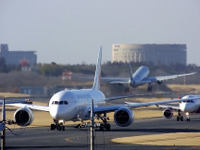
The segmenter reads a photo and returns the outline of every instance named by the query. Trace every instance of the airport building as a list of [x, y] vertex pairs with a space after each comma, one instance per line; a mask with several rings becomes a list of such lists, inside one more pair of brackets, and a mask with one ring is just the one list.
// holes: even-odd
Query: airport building
[[0, 44], [0, 58], [4, 57], [3, 58], [5, 59], [5, 63], [11, 65], [19, 65], [21, 61], [26, 60], [29, 64], [31, 66], [37, 63], [37, 58], [36, 51], [9, 51], [8, 46], [8, 44]]
[[153, 65], [157, 65], [161, 64], [163, 65], [178, 64], [187, 65], [187, 58], [186, 45], [184, 44], [113, 44], [112, 47], [112, 62], [121, 62], [128, 63], [130, 62], [139, 63], [143, 62], [148, 63], [152, 63]]

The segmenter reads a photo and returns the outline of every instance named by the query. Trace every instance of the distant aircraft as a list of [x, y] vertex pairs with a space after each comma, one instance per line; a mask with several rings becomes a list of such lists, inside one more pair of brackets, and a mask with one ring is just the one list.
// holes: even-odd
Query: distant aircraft
[[[132, 105], [127, 104], [115, 105], [107, 105], [106, 102], [113, 100], [130, 97], [132, 97], [135, 95], [112, 97], [106, 98], [103, 92], [100, 91], [101, 64], [102, 54], [102, 49], [100, 48], [97, 61], [96, 68], [93, 85], [92, 89], [72, 90], [67, 90], [61, 91], [52, 96], [49, 102], [49, 106], [34, 105], [22, 104], [9, 104], [12, 106], [17, 106], [22, 108], [17, 109], [14, 115], [14, 122], [20, 126], [27, 126], [31, 124], [33, 120], [33, 113], [30, 109], [40, 110], [49, 112], [54, 121], [54, 124], [51, 124], [51, 130], [57, 129], [60, 130], [64, 130], [65, 128], [63, 124], [66, 121], [82, 121], [90, 119], [90, 112], [93, 107], [93, 114], [104, 122], [100, 124], [99, 128], [103, 130], [103, 129], [110, 130], [110, 125], [108, 122], [107, 113], [114, 112], [114, 121], [118, 126], [125, 127], [131, 124], [134, 120], [134, 115], [131, 109], [132, 108], [146, 106], [164, 104], [168, 103], [186, 101], [191, 100], [190, 98], [182, 100], [179, 99], [171, 101], [173, 100], [152, 102], [136, 104], [130, 104]], [[94, 105], [91, 104], [94, 103]]]
[[[164, 108], [163, 114], [165, 118], [170, 119], [173, 117], [174, 111], [178, 111], [177, 121], [183, 121], [183, 114], [184, 112], [187, 118], [186, 121], [190, 121], [191, 120], [190, 118], [190, 114], [199, 114], [200, 112], [200, 95], [187, 95], [181, 98], [181, 100], [183, 100], [187, 99], [189, 100], [179, 102], [179, 105], [175, 106], [176, 105], [157, 105], [159, 104], [155, 105], [160, 108]], [[133, 105], [136, 103], [127, 102], [126, 103], [130, 105], [133, 104]]]
[[158, 82], [156, 83], [161, 84], [162, 84], [163, 81], [180, 77], [185, 76], [192, 75], [196, 73], [196, 72], [185, 74], [172, 75], [162, 76], [148, 76], [150, 71], [148, 67], [146, 66], [142, 66], [140, 67], [133, 73], [131, 65], [129, 65], [130, 71], [130, 76], [129, 78], [125, 77], [124, 78], [118, 77], [120, 78], [114, 77], [102, 77], [102, 80], [111, 84], [127, 84], [134, 88], [135, 88], [142, 85], [147, 84], [148, 84], [148, 91], [152, 91], [152, 83]]

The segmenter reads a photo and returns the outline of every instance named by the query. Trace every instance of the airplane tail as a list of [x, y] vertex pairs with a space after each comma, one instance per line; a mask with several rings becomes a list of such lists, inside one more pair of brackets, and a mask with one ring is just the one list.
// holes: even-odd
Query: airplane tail
[[101, 66], [102, 52], [102, 47], [100, 47], [100, 48], [97, 61], [95, 73], [93, 87], [93, 89], [98, 90], [100, 89], [100, 85], [101, 75]]

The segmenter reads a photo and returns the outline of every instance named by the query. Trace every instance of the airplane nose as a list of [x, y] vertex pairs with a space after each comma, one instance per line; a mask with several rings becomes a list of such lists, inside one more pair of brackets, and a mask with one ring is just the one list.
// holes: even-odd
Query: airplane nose
[[179, 104], [181, 111], [185, 112], [186, 104], [182, 102]]
[[191, 104], [187, 103], [184, 103], [186, 104], [182, 107], [182, 111], [187, 112], [192, 112], [193, 110], [193, 108]]
[[57, 106], [52, 109], [50, 109], [50, 115], [53, 117], [51, 118], [57, 119], [55, 120], [61, 119], [62, 113], [62, 112], [58, 106]]

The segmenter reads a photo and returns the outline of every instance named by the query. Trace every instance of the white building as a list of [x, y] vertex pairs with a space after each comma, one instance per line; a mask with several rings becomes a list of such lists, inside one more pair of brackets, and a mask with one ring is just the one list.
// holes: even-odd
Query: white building
[[158, 65], [160, 64], [165, 65], [176, 64], [178, 63], [183, 65], [187, 65], [186, 50], [186, 45], [184, 44], [113, 44], [112, 47], [112, 62], [122, 62], [127, 63], [132, 62], [139, 63], [137, 62], [153, 63], [154, 65]]

